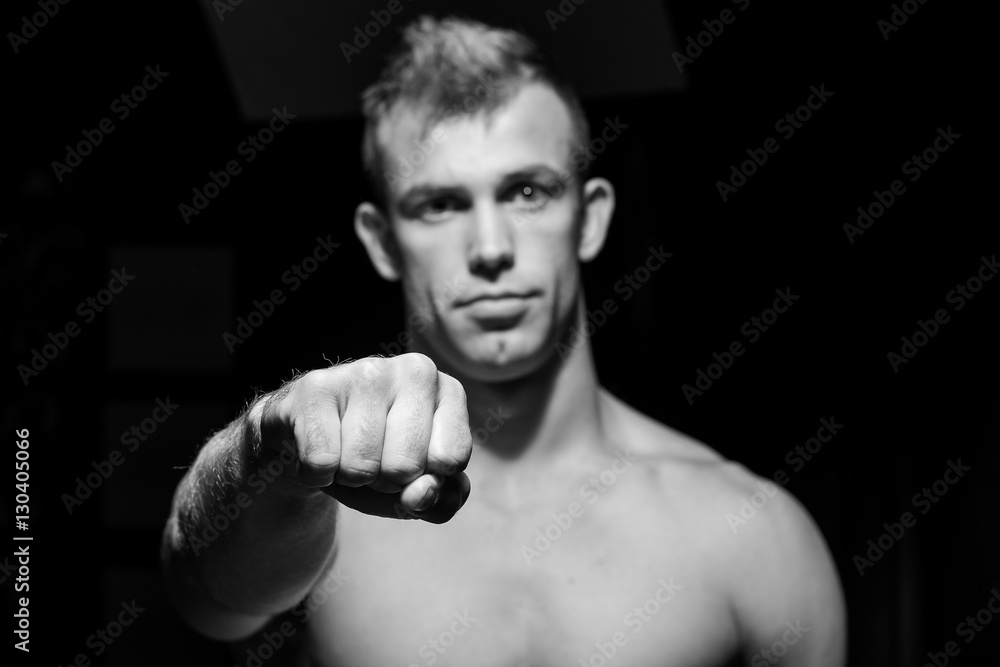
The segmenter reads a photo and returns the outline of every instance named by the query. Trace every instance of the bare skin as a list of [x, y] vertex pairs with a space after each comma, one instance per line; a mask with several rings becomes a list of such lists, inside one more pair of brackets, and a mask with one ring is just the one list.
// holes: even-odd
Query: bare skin
[[[375, 518], [345, 508], [338, 516], [337, 533], [341, 546], [327, 578], [295, 613], [280, 617], [298, 636], [298, 649], [319, 665], [576, 665], [613, 650], [617, 665], [723, 665], [741, 657], [751, 664], [770, 664], [762, 653], [788, 634], [782, 665], [843, 665], [843, 608], [835, 573], [819, 533], [797, 502], [778, 488], [757, 515], [734, 535], [725, 515], [739, 512], [740, 500], [760, 491], [756, 477], [702, 445], [645, 417], [593, 384], [573, 383], [572, 397], [585, 406], [593, 398], [597, 409], [573, 409], [588, 437], [575, 434], [511, 461], [502, 454], [517, 435], [517, 396], [500, 411], [508, 420], [475, 450], [468, 472], [474, 492], [453, 520], [431, 528], [422, 522]], [[580, 353], [561, 370], [564, 374], [593, 373], [587, 355]], [[236, 652], [241, 659], [261, 642], [257, 636]]]
[[[844, 605], [836, 573], [818, 530], [796, 500], [772, 484], [764, 494], [755, 476], [704, 446], [638, 413], [598, 387], [588, 340], [576, 341], [564, 359], [553, 350], [584, 319], [578, 265], [598, 255], [615, 205], [610, 182], [593, 178], [575, 192], [549, 193], [544, 186], [566, 161], [570, 121], [560, 100], [542, 85], [527, 85], [487, 122], [476, 116], [447, 127], [448, 138], [392, 195], [388, 215], [367, 203], [359, 207], [355, 226], [379, 274], [402, 282], [410, 315], [411, 353], [389, 360], [367, 360], [308, 374], [250, 411], [246, 437], [235, 431], [211, 441], [178, 493], [165, 541], [165, 561], [181, 614], [203, 633], [222, 639], [252, 638], [236, 650], [239, 661], [260, 645], [260, 627], [289, 638], [281, 659], [309, 658], [314, 665], [603, 665], [613, 656], [616, 665], [722, 665], [734, 657], [755, 665], [839, 667], [844, 664]], [[245, 490], [259, 450], [273, 457], [290, 441], [297, 460], [199, 555], [189, 546], [193, 520], [217, 499]], [[382, 140], [390, 154], [404, 154], [420, 135], [420, 124], [403, 113], [387, 124]], [[754, 493], [767, 500], [738, 531], [728, 519]], [[431, 510], [414, 512], [428, 488], [440, 496]], [[442, 286], [457, 279], [462, 288], [443, 300]], [[489, 434], [472, 446], [469, 428]], [[426, 520], [398, 520], [407, 513]]]
[[[724, 517], [757, 489], [743, 468], [723, 461], [706, 448], [650, 422], [602, 391], [600, 402], [608, 424], [618, 435], [608, 439], [606, 451], [568, 452], [544, 469], [498, 471], [487, 466], [470, 466], [473, 494], [455, 519], [430, 531], [412, 521], [400, 524], [345, 511], [338, 526], [343, 543], [357, 546], [341, 553], [335, 567], [344, 584], [313, 615], [309, 647], [319, 665], [431, 664], [446, 665], [576, 665], [610, 646], [616, 633], [620, 633], [614, 659], [618, 665], [723, 665], [736, 656], [752, 657], [779, 639], [787, 621], [808, 629], [781, 660], [788, 665], [843, 665], [835, 634], [843, 628], [828, 555], [799, 507], [788, 496], [775, 497], [745, 530], [734, 536]], [[570, 524], [566, 517], [574, 501], [580, 508]], [[539, 542], [536, 529], [557, 539]], [[599, 483], [601, 473], [613, 481], [609, 487]], [[628, 444], [631, 456], [615, 458]]]

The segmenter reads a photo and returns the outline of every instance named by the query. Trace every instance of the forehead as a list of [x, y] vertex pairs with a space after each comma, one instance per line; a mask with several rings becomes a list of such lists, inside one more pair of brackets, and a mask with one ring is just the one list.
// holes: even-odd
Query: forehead
[[387, 174], [395, 174], [391, 197], [397, 197], [411, 187], [432, 185], [449, 186], [468, 186], [499, 181], [506, 175], [543, 164], [558, 172], [567, 168], [574, 136], [572, 119], [565, 103], [548, 85], [535, 83], [524, 85], [501, 106], [489, 112], [447, 118], [427, 128], [418, 114], [411, 108], [398, 108], [383, 121], [379, 134]]

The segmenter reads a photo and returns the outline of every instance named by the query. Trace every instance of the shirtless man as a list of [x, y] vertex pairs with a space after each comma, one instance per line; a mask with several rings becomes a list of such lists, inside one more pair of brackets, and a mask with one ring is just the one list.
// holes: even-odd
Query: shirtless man
[[[585, 178], [574, 150], [588, 140], [588, 125], [572, 92], [549, 75], [523, 36], [468, 21], [422, 19], [406, 31], [402, 54], [365, 96], [367, 166], [379, 185], [382, 202], [358, 205], [354, 226], [380, 276], [403, 283], [410, 349], [397, 357], [364, 359], [309, 372], [251, 403], [244, 415], [208, 441], [179, 487], [164, 535], [164, 567], [178, 611], [193, 627], [211, 638], [247, 642], [238, 654], [242, 665], [277, 664], [290, 656], [320, 666], [462, 665], [468, 667], [560, 666], [687, 667], [744, 663], [833, 667], [845, 664], [845, 611], [837, 575], [821, 535], [797, 500], [705, 446], [633, 410], [598, 385], [588, 341], [570, 336], [585, 323], [580, 264], [594, 258], [602, 247], [614, 209], [614, 188], [605, 178]], [[767, 503], [737, 531], [730, 519], [750, 497]], [[419, 146], [424, 155], [401, 170], [397, 164]]]

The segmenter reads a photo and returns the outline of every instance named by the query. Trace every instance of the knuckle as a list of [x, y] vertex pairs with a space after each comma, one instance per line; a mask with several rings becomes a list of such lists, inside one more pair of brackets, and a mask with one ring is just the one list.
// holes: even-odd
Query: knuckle
[[410, 381], [425, 382], [436, 381], [437, 373], [437, 365], [427, 356], [420, 353], [408, 353], [394, 358], [397, 363], [401, 373], [406, 380]]
[[328, 385], [330, 375], [327, 369], [318, 369], [307, 372], [294, 381], [293, 388], [295, 392], [308, 396]]
[[387, 385], [387, 360], [379, 357], [369, 357], [353, 362], [350, 366], [351, 371], [350, 386], [351, 390], [372, 391], [378, 391]]
[[338, 389], [343, 381], [334, 368], [312, 370], [295, 380], [289, 392], [289, 398], [299, 409], [306, 410], [316, 409], [320, 404], [332, 402], [336, 405], [338, 394]]
[[370, 356], [358, 360], [352, 364], [352, 368], [357, 370], [367, 377], [378, 377], [385, 373], [389, 360], [382, 357], [374, 356]]

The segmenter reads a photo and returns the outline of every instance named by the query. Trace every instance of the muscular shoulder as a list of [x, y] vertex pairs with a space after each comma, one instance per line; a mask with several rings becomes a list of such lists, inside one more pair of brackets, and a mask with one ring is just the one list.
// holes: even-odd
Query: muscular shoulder
[[699, 519], [721, 528], [720, 532], [731, 536], [742, 537], [747, 541], [771, 543], [784, 534], [819, 535], [816, 527], [803, 507], [792, 495], [776, 484], [757, 475], [738, 462], [726, 459], [709, 446], [645, 415], [605, 392], [604, 397], [608, 404], [606, 426], [616, 446], [625, 448], [665, 493], [660, 500], [667, 501], [682, 496], [689, 499], [690, 510], [697, 512]]
[[718, 547], [732, 542], [733, 536], [726, 515], [731, 511], [738, 511], [740, 499], [756, 492], [758, 478], [739, 463], [726, 459], [709, 446], [640, 412], [606, 392], [602, 397], [606, 406], [604, 424], [612, 448], [625, 450], [642, 474], [642, 488], [647, 502], [660, 514], [685, 527], [688, 531], [685, 540], [693, 547], [697, 544], [714, 550], [713, 558], [725, 557], [730, 550]]
[[843, 649], [844, 607], [839, 581], [830, 555], [820, 531], [802, 504], [782, 487], [751, 472], [741, 464], [725, 459], [709, 446], [649, 418], [609, 395], [612, 431], [618, 431], [649, 481], [651, 502], [659, 504], [659, 516], [668, 517], [672, 527], [684, 526], [691, 549], [696, 549], [703, 562], [725, 580], [735, 614], [748, 644], [774, 641], [786, 623], [823, 628], [799, 652], [809, 651], [819, 665], [837, 664]]
[[660, 480], [663, 487], [681, 485], [683, 493], [697, 493], [703, 500], [708, 496], [722, 494], [738, 489], [741, 484], [751, 480], [752, 475], [740, 465], [726, 459], [709, 446], [640, 412], [604, 390], [601, 397], [606, 407], [604, 411], [604, 426], [613, 447], [627, 450], [632, 458], [653, 474], [671, 478]]

